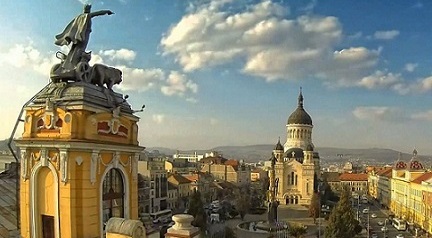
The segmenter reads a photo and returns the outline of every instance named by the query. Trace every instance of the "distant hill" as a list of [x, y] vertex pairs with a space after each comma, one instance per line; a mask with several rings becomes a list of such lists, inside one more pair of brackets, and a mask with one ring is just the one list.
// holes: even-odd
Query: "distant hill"
[[[398, 159], [399, 151], [388, 149], [379, 148], [359, 149], [333, 148], [331, 147], [318, 147], [314, 150], [318, 152], [323, 162], [351, 161], [353, 161], [387, 163], [392, 163]], [[181, 153], [192, 153], [196, 151], [199, 155], [211, 151], [216, 151], [222, 154], [225, 158], [232, 159], [244, 160], [247, 162], [257, 162], [261, 160], [267, 160], [270, 158], [274, 145], [251, 145], [247, 146], [221, 146], [210, 149], [202, 150], [181, 150]], [[168, 155], [176, 154], [176, 150], [162, 147], [152, 147], [145, 150], [149, 151], [158, 150], [159, 152]], [[402, 160], [407, 161], [412, 157], [412, 154], [402, 153]], [[432, 156], [419, 156], [419, 159], [423, 161], [427, 160], [429, 161]]]

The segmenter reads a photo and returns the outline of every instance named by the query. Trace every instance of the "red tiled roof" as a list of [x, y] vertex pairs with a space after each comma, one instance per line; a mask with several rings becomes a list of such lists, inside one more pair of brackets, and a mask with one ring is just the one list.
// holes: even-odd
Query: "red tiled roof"
[[367, 181], [368, 179], [368, 174], [363, 173], [359, 174], [355, 173], [344, 173], [340, 175], [339, 178], [342, 181]]
[[432, 172], [427, 172], [421, 175], [417, 178], [412, 181], [412, 183], [421, 184], [421, 182], [422, 182], [431, 178], [432, 178]]

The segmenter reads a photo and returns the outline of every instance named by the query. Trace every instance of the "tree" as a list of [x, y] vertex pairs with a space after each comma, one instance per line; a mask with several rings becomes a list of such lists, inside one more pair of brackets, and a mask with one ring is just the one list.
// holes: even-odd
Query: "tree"
[[347, 188], [343, 188], [340, 199], [336, 206], [332, 211], [329, 218], [328, 224], [325, 231], [325, 238], [344, 237], [354, 237], [358, 232], [358, 222], [355, 218], [354, 211], [351, 205], [351, 191]]
[[188, 214], [194, 216], [194, 221], [193, 219], [192, 225], [199, 227], [203, 230], [206, 226], [206, 216], [202, 199], [201, 200], [201, 195], [199, 191], [195, 190], [190, 196], [189, 199]]
[[309, 207], [309, 216], [313, 218], [314, 223], [316, 223], [316, 219], [320, 216], [320, 200], [319, 195], [318, 193], [314, 193], [311, 199], [311, 203]]
[[305, 226], [299, 225], [292, 225], [294, 226], [290, 226], [289, 231], [290, 236], [293, 236], [295, 238], [300, 238], [307, 233], [307, 228]]
[[238, 213], [239, 213], [242, 220], [243, 220], [246, 214], [249, 210], [250, 206], [250, 197], [246, 190], [243, 188], [239, 188], [236, 193], [236, 209]]

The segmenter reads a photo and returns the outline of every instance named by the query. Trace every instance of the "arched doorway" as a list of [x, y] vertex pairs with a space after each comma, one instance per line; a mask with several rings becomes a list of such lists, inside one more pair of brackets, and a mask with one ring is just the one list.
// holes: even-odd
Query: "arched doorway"
[[103, 205], [102, 209], [103, 213], [103, 221], [104, 227], [108, 219], [112, 217], [124, 217], [125, 212], [124, 205], [124, 199], [125, 191], [123, 178], [120, 170], [113, 168], [108, 171], [104, 179], [102, 187], [102, 201]]

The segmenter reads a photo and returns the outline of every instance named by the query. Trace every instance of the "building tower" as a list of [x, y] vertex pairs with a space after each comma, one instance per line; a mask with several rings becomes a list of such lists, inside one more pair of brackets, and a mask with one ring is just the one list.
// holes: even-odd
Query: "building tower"
[[[277, 200], [284, 204], [294, 204], [309, 205], [318, 180], [320, 171], [319, 162], [319, 154], [314, 151], [314, 146], [312, 142], [312, 130], [313, 126], [311, 118], [304, 108], [303, 103], [304, 99], [300, 88], [298, 99], [298, 105], [294, 112], [289, 117], [287, 123], [287, 140], [283, 147], [278, 143], [273, 151], [273, 153], [278, 160], [275, 165], [276, 178], [280, 181], [277, 194]], [[279, 159], [281, 155], [283, 159]]]
[[137, 197], [137, 161], [143, 148], [138, 145], [137, 137], [138, 129], [137, 125], [138, 119], [121, 95], [105, 88], [90, 84], [80, 82], [62, 83], [51, 83], [35, 96], [33, 102], [25, 108], [24, 131], [21, 138], [15, 142], [20, 149], [21, 163], [20, 199], [21, 215], [21, 237], [103, 237], [104, 225], [110, 217], [138, 218]]
[[305, 110], [303, 104], [304, 99], [303, 97], [301, 87], [300, 92], [298, 98], [298, 105], [295, 111], [289, 116], [286, 127], [287, 127], [287, 138], [286, 142], [284, 146], [285, 151], [291, 148], [300, 148], [304, 150], [309, 144], [314, 148], [312, 141], [312, 130], [313, 126], [311, 117]]

